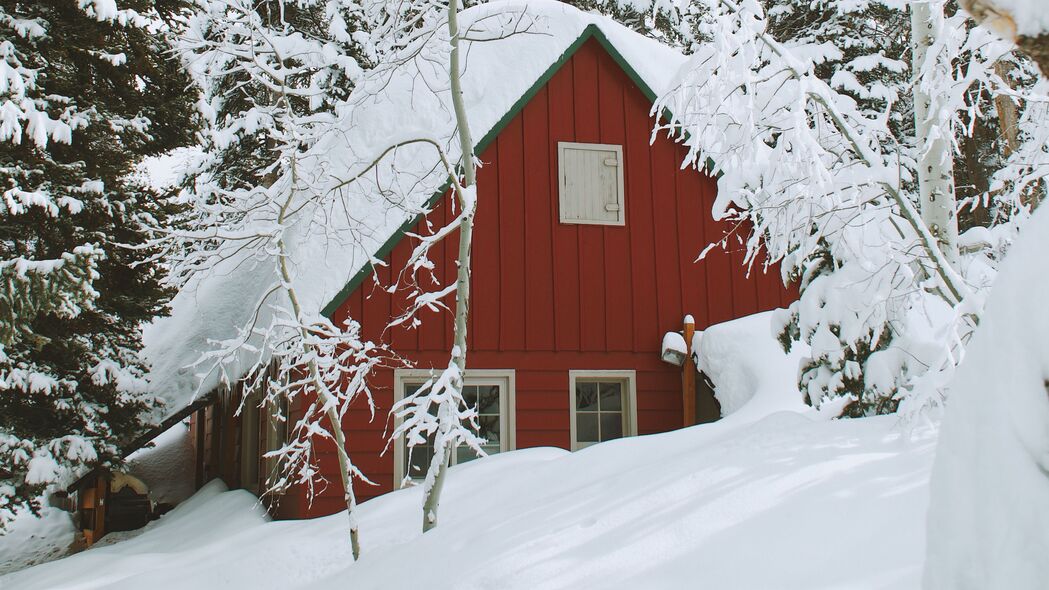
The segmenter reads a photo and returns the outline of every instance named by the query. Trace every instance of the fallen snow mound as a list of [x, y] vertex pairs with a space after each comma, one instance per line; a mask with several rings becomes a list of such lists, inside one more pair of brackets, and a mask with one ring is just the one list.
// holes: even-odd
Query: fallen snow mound
[[927, 586], [930, 590], [1039, 589], [1049, 585], [1049, 339], [1049, 314], [1046, 310], [1046, 294], [1049, 290], [1049, 265], [1045, 262], [1049, 247], [1049, 207], [1043, 206], [1035, 213], [1003, 263], [980, 326], [952, 383], [934, 475], [929, 521]]
[[[800, 360], [807, 355], [808, 347], [803, 343], [795, 343], [790, 354], [784, 352], [773, 334], [773, 317], [775, 312], [769, 311], [748, 316], [712, 326], [695, 336], [693, 343], [697, 368], [708, 376], [715, 386], [715, 393], [724, 416], [736, 413], [745, 407], [751, 415], [764, 415], [778, 410], [806, 411], [803, 398], [797, 387]], [[751, 403], [755, 398], [761, 403]]]

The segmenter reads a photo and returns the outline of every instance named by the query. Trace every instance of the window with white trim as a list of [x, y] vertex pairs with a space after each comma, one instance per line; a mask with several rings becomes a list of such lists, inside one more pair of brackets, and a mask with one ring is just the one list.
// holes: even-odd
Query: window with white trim
[[572, 450], [578, 450], [597, 443], [637, 434], [636, 423], [636, 404], [635, 371], [570, 371], [570, 398]]
[[[467, 403], [476, 408], [478, 413], [478, 435], [487, 442], [481, 448], [489, 455], [515, 449], [515, 415], [514, 370], [468, 370], [464, 384], [463, 396]], [[418, 445], [409, 450], [403, 438], [396, 441], [395, 452], [394, 486], [399, 488], [407, 475], [416, 481], [424, 478], [434, 452], [432, 440], [426, 445]], [[407, 370], [395, 371], [395, 402], [416, 392], [433, 375], [427, 370]], [[451, 460], [452, 465], [466, 462], [478, 458], [474, 450], [461, 445]]]
[[625, 225], [624, 181], [623, 168], [623, 149], [621, 145], [558, 142], [560, 223], [572, 224]]

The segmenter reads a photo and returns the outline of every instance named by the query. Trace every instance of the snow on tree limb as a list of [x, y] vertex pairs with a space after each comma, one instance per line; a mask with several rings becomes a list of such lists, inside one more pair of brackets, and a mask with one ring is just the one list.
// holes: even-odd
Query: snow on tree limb
[[[911, 409], [934, 403], [946, 379], [923, 379], [923, 375], [949, 375], [962, 355], [964, 341], [978, 317], [983, 291], [973, 289], [971, 264], [954, 262], [952, 232], [941, 242], [930, 228], [913, 187], [919, 178], [947, 178], [946, 189], [932, 194], [947, 195], [946, 220], [954, 217], [953, 185], [948, 173], [916, 171], [922, 158], [938, 162], [957, 148], [956, 137], [967, 134], [962, 115], [973, 117], [972, 88], [1011, 92], [992, 67], [1009, 49], [978, 31], [968, 31], [960, 17], [939, 20], [925, 60], [915, 65], [916, 86], [938, 100], [918, 117], [922, 128], [916, 138], [898, 137], [890, 99], [880, 112], [833, 88], [814, 73], [830, 50], [812, 46], [812, 39], [786, 46], [772, 37], [761, 5], [757, 1], [710, 0], [704, 32], [710, 41], [699, 43], [672, 91], [662, 97], [652, 112], [668, 116], [656, 129], [677, 135], [689, 150], [685, 165], [706, 166], [720, 178], [713, 214], [753, 230], [745, 238], [748, 265], [779, 263], [785, 279], [799, 280], [803, 296], [781, 319], [785, 347], [799, 339], [812, 345], [812, 363], [803, 371], [802, 382], [813, 405], [848, 390], [877, 401], [878, 411], [893, 411], [902, 397]], [[963, 54], [970, 56], [968, 69], [956, 68], [952, 60]], [[938, 344], [920, 335], [936, 332], [943, 338]]]

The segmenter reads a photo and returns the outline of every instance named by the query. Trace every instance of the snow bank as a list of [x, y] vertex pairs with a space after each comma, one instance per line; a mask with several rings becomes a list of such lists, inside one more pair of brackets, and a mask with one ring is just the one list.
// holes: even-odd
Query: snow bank
[[715, 386], [715, 394], [721, 406], [723, 417], [736, 413], [746, 407], [746, 413], [758, 416], [781, 410], [807, 412], [807, 407], [797, 387], [799, 363], [807, 354], [804, 344], [795, 344], [790, 354], [785, 353], [773, 334], [772, 320], [774, 311], [755, 314], [712, 326], [697, 335], [693, 344], [697, 360], [697, 367], [709, 377]]
[[[482, 139], [541, 76], [590, 25], [599, 29], [647, 85], [658, 93], [665, 91], [685, 57], [672, 49], [603, 17], [551, 0], [490, 2], [464, 11], [459, 20], [472, 39], [496, 38], [516, 23], [527, 31], [501, 39], [478, 42], [464, 41], [463, 90], [474, 136]], [[323, 207], [305, 208], [295, 225], [285, 232], [294, 285], [306, 315], [320, 313], [381, 246], [419, 209], [446, 180], [433, 146], [415, 143], [399, 150], [357, 183], [332, 193]], [[366, 169], [378, 155], [396, 142], [427, 137], [442, 145], [454, 161], [460, 159], [445, 69], [442, 65], [449, 47], [438, 35], [429, 40], [420, 57], [359, 86], [338, 115], [343, 133], [333, 133], [302, 157], [301, 177], [320, 179], [315, 188], [321, 190]], [[144, 332], [144, 356], [152, 363], [151, 380], [159, 396], [169, 402], [159, 419], [170, 415], [218, 384], [221, 376], [203, 366], [193, 366], [215, 343], [232, 339], [250, 322], [254, 308], [279, 281], [276, 269], [245, 254], [221, 265], [212, 276], [187, 286], [173, 299], [171, 317], [159, 319]], [[230, 365], [228, 379], [238, 379], [256, 359], [247, 346], [242, 356]], [[254, 325], [267, 326], [272, 310], [264, 305]], [[400, 201], [403, 207], [391, 209], [389, 201]], [[171, 164], [159, 161], [158, 169]]]
[[931, 430], [904, 437], [892, 417], [839, 421], [813, 421], [789, 412], [780, 412], [741, 426], [732, 419], [664, 434], [629, 438], [596, 445], [575, 453], [545, 448], [508, 452], [451, 468], [437, 530], [421, 535], [420, 488], [397, 491], [364, 503], [359, 510], [364, 558], [351, 564], [344, 513], [309, 521], [267, 522], [249, 494], [210, 486], [134, 538], [0, 578], [0, 588], [24, 590], [81, 590], [142, 587], [157, 590], [252, 588], [342, 590], [346, 588], [552, 590], [571, 589], [654, 590], [687, 588], [810, 590], [860, 588], [866, 590], [919, 588], [923, 552], [926, 487], [936, 439]]
[[[71, 514], [60, 509], [44, 505], [39, 518], [28, 512], [21, 512], [10, 525], [8, 532], [0, 537], [0, 575], [19, 570], [35, 564], [46, 562], [65, 555], [73, 543], [75, 532]], [[4, 583], [0, 580], [0, 589], [6, 589]]]
[[1046, 309], [1046, 295], [1049, 291], [1049, 207], [1041, 207], [1028, 223], [1002, 265], [979, 328], [952, 383], [932, 482], [926, 579], [929, 590], [1006, 589], [1013, 590], [1045, 588], [1049, 580], [1049, 364], [1049, 314]]

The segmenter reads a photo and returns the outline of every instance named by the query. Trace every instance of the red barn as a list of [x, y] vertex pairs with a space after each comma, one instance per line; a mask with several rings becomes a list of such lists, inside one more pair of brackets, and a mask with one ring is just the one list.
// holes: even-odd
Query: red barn
[[[477, 404], [489, 454], [540, 445], [575, 450], [611, 438], [660, 432], [681, 427], [685, 420], [681, 368], [660, 360], [663, 334], [681, 329], [684, 316], [692, 315], [698, 328], [786, 305], [795, 297], [775, 273], [747, 272], [740, 249], [716, 249], [697, 262], [700, 253], [732, 228], [710, 217], [717, 182], [701, 171], [681, 165], [686, 151], [667, 137], [653, 137], [652, 105], [658, 89], [639, 70], [671, 72], [655, 82], [665, 85], [684, 58], [607, 20], [562, 7], [578, 28], [552, 63], [530, 80], [526, 91], [496, 118], [479, 143], [479, 209], [476, 217], [466, 396]], [[357, 485], [362, 500], [391, 490], [413, 471], [400, 444], [386, 451], [387, 412], [393, 403], [426, 380], [430, 369], [446, 367], [452, 338], [451, 313], [425, 313], [418, 328], [385, 329], [392, 318], [404, 309], [404, 294], [385, 290], [414, 247], [407, 233], [425, 233], [422, 219], [414, 219], [388, 237], [375, 255], [389, 264], [362, 267], [323, 311], [336, 322], [350, 316], [361, 322], [365, 338], [387, 343], [414, 366], [379, 370], [373, 382], [379, 412], [373, 421], [364, 405], [345, 417], [350, 451], [356, 463], [377, 486]], [[268, 467], [260, 455], [287, 435], [249, 404], [242, 416], [233, 415], [241, 392], [233, 388], [232, 395], [204, 398], [171, 417], [193, 415], [199, 483], [220, 475], [232, 486], [259, 491]], [[281, 497], [276, 510], [283, 517], [320, 516], [345, 509], [338, 483], [331, 484], [310, 503], [302, 489]], [[438, 247], [437, 263], [447, 282], [455, 279], [455, 238]], [[429, 220], [441, 226], [450, 220], [448, 195], [438, 195]], [[324, 476], [333, 483], [339, 480], [333, 448], [320, 455]], [[425, 450], [415, 450], [414, 465], [424, 464]], [[471, 460], [472, 453], [461, 449], [456, 461]], [[529, 44], [558, 43], [538, 35]], [[698, 420], [717, 419], [707, 409]]]

